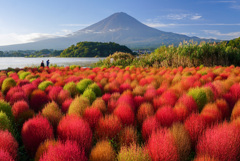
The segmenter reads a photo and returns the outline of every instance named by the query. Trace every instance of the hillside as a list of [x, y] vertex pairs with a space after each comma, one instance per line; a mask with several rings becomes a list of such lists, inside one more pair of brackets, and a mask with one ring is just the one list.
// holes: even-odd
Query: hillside
[[229, 41], [228, 43], [228, 47], [229, 46], [235, 47], [240, 49], [240, 37]]
[[123, 12], [119, 12], [112, 15], [92, 25], [81, 30], [76, 31], [71, 34], [62, 37], [47, 39], [43, 40], [29, 43], [12, 45], [4, 46], [0, 46], [0, 51], [13, 50], [31, 50], [52, 49], [59, 50], [64, 49], [72, 45], [82, 41], [107, 42], [113, 42], [121, 44], [131, 48], [149, 48], [153, 47], [155, 48], [161, 46], [162, 44], [166, 45], [173, 44], [178, 45], [180, 42], [192, 40], [197, 42], [204, 41], [215, 41], [211, 39], [201, 39], [197, 37], [187, 37], [189, 36], [174, 33], [161, 31], [157, 29], [149, 27], [150, 26], [145, 25], [129, 15]]
[[117, 51], [131, 53], [133, 52], [128, 48], [125, 46], [120, 45], [112, 42], [108, 43], [94, 42], [80, 42], [75, 45], [73, 45], [63, 51], [60, 55], [62, 57], [93, 57], [97, 56], [102, 57], [106, 57], [113, 53]]

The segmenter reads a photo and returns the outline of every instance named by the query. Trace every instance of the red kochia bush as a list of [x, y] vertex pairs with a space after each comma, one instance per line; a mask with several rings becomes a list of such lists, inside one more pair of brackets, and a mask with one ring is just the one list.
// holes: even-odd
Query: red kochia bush
[[106, 139], [106, 138], [110, 139], [115, 138], [120, 131], [121, 131], [122, 127], [121, 121], [119, 120], [117, 116], [111, 115], [105, 115], [105, 117], [100, 118], [100, 121], [99, 119], [98, 124], [95, 130], [96, 134], [99, 139]]
[[34, 90], [31, 94], [30, 99], [30, 108], [31, 108], [36, 112], [40, 111], [49, 100], [48, 97], [45, 92], [39, 89]]
[[218, 125], [213, 127], [206, 130], [204, 136], [200, 137], [198, 142], [196, 151], [198, 155], [202, 155], [206, 154], [215, 158], [222, 161], [239, 161], [240, 159], [240, 133], [239, 129], [235, 126], [230, 124], [224, 123], [222, 125]]
[[59, 86], [55, 86], [51, 88], [48, 94], [49, 98], [54, 101], [56, 102], [57, 100], [58, 95], [63, 88]]
[[38, 87], [38, 85], [43, 81], [39, 78], [38, 78], [34, 80], [33, 79], [32, 84], [37, 87]]
[[70, 140], [76, 141], [77, 143], [83, 147], [86, 151], [87, 152], [91, 149], [92, 139], [92, 132], [90, 127], [88, 123], [80, 117], [75, 115], [66, 115], [59, 123], [57, 130], [58, 138], [63, 141]]
[[189, 111], [189, 113], [193, 113], [194, 111], [194, 113], [198, 111], [197, 103], [195, 101], [192, 96], [190, 96], [185, 94], [181, 96], [178, 100], [176, 104], [182, 104], [186, 106]]
[[217, 107], [221, 112], [223, 120], [224, 119], [228, 119], [230, 117], [231, 113], [230, 114], [230, 109], [226, 101], [227, 100], [221, 99], [217, 99], [216, 102]]
[[27, 97], [29, 97], [33, 90], [37, 89], [37, 87], [32, 84], [27, 84], [23, 86], [22, 87], [22, 88], [25, 93]]
[[132, 90], [132, 88], [130, 84], [128, 83], [124, 83], [122, 84], [121, 84], [119, 88], [120, 88], [120, 92], [122, 93], [126, 90]]
[[21, 86], [20, 87], [30, 83], [29, 80], [18, 80], [17, 85], [17, 86]]
[[65, 143], [59, 143], [55, 145], [54, 146], [50, 145], [46, 153], [44, 153], [40, 159], [40, 161], [56, 161], [54, 160], [61, 161], [87, 161], [87, 156], [86, 158], [84, 150], [80, 148], [76, 142], [67, 140]]
[[162, 129], [155, 132], [153, 132], [148, 141], [147, 146], [147, 147], [149, 154], [153, 161], [163, 161], [161, 160], [168, 161], [175, 161], [179, 160], [179, 158], [177, 148], [175, 144], [174, 138], [170, 131], [167, 129]]
[[5, 100], [9, 102], [11, 98], [15, 93], [19, 92], [23, 92], [23, 89], [21, 87], [17, 86], [10, 88], [5, 97]]
[[222, 114], [220, 110], [218, 108], [216, 104], [217, 103], [209, 103], [207, 104], [206, 104], [201, 112], [200, 116], [201, 115], [204, 118], [205, 122], [209, 125], [211, 125], [215, 123], [220, 122], [222, 119]]
[[10, 101], [9, 101], [12, 106], [15, 102], [22, 100], [27, 101], [28, 101], [28, 99], [25, 93], [22, 91], [23, 92], [18, 92], [14, 93], [10, 99]]
[[109, 114], [113, 112], [117, 106], [117, 101], [118, 100], [114, 99], [111, 98], [108, 102], [107, 107], [107, 111]]
[[16, 119], [17, 119], [19, 115], [25, 111], [27, 111], [29, 108], [29, 106], [27, 102], [23, 100], [21, 100], [19, 101], [15, 103], [14, 102], [14, 106], [13, 104], [11, 111], [12, 109], [12, 113], [15, 118]]
[[60, 141], [52, 140], [46, 140], [40, 144], [36, 152], [34, 160], [37, 161], [39, 161], [41, 156], [48, 151], [49, 146], [52, 145], [50, 146], [54, 146], [60, 143], [58, 142]]
[[230, 108], [231, 109], [233, 108], [235, 104], [238, 100], [240, 97], [240, 84], [238, 83], [233, 85], [232, 85], [230, 89], [229, 88], [229, 92], [223, 95], [223, 96], [226, 100], [227, 101]]
[[38, 147], [41, 143], [47, 139], [54, 139], [53, 128], [50, 123], [47, 119], [41, 116], [38, 116], [31, 119], [30, 119], [23, 124], [23, 127], [21, 132], [22, 138], [23, 143], [25, 147], [30, 153], [33, 157]]
[[[18, 148], [18, 144], [17, 142], [10, 132], [6, 131], [8, 130], [4, 131], [0, 130], [0, 154], [2, 150], [9, 153], [9, 154], [14, 160], [17, 159]], [[1, 157], [7, 156], [6, 155], [5, 153], [5, 155], [1, 154], [0, 155], [0, 159], [2, 159]]]
[[132, 126], [128, 126], [124, 128], [123, 128], [120, 133], [119, 138], [120, 147], [121, 146], [129, 146], [134, 143], [136, 144], [138, 139], [137, 134], [137, 129], [136, 129]]
[[14, 161], [14, 160], [11, 155], [7, 152], [1, 149], [0, 150], [0, 161]]
[[134, 102], [136, 106], [137, 109], [144, 101], [145, 103], [145, 98], [142, 96], [135, 96], [134, 98]]
[[132, 94], [126, 93], [127, 94], [122, 94], [117, 101], [117, 105], [126, 104], [128, 104], [132, 109], [135, 114], [136, 110], [136, 109], [134, 101]]
[[156, 119], [160, 122], [161, 126], [168, 127], [170, 127], [176, 120], [177, 122], [177, 116], [174, 111], [172, 107], [168, 106], [164, 106], [164, 107], [159, 108], [157, 112], [156, 113]]
[[124, 126], [132, 125], [134, 124], [135, 116], [133, 111], [131, 107], [127, 104], [120, 104], [120, 106], [119, 104], [115, 110], [114, 110], [113, 114], [117, 116], [121, 121]]
[[100, 118], [103, 116], [101, 112], [98, 108], [87, 108], [84, 112], [83, 116], [84, 120], [86, 120], [89, 124], [91, 128], [91, 129], [95, 129], [96, 126]]
[[154, 88], [151, 88], [147, 89], [144, 95], [145, 100], [149, 102], [152, 102], [153, 98], [157, 95], [156, 89]]
[[105, 102], [107, 104], [110, 98], [111, 98], [111, 94], [107, 93], [103, 95], [102, 98]]
[[142, 136], [145, 141], [148, 140], [149, 137], [152, 133], [153, 132], [161, 128], [160, 124], [157, 120], [155, 116], [151, 116], [149, 117], [143, 121], [142, 128], [141, 133], [142, 131]]
[[184, 104], [183, 104], [180, 103], [176, 104], [174, 108], [173, 109], [173, 110], [177, 117], [177, 120], [181, 122], [184, 122], [186, 119], [190, 114], [189, 110], [187, 108]]
[[68, 98], [70, 99], [66, 99], [62, 104], [61, 109], [63, 113], [66, 113], [68, 111], [69, 107], [73, 100], [72, 98]]
[[137, 112], [137, 120], [140, 125], [142, 125], [143, 121], [150, 116], [154, 115], [154, 109], [151, 103], [145, 102], [147, 103], [143, 103], [142, 106], [141, 104]]
[[201, 136], [205, 129], [206, 129], [207, 125], [204, 119], [198, 114], [191, 114], [186, 120], [184, 124], [184, 125], [190, 136], [192, 145], [194, 148], [198, 140], [198, 137]]
[[67, 90], [61, 90], [58, 95], [57, 98], [57, 103], [60, 105], [66, 100], [71, 98], [71, 95], [69, 91]]
[[168, 105], [173, 107], [175, 104], [177, 100], [178, 99], [176, 95], [173, 91], [169, 90], [167, 91], [166, 91], [160, 96], [153, 99], [153, 104], [155, 111], [160, 107], [164, 105]]

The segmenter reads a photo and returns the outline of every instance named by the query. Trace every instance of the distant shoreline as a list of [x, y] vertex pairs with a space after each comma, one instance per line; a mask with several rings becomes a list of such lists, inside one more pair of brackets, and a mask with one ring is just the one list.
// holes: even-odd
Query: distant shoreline
[[8, 70], [8, 68], [12, 68], [13, 69], [17, 68], [32, 67], [39, 67], [42, 60], [43, 60], [46, 66], [46, 60], [50, 59], [50, 66], [57, 66], [59, 67], [64, 66], [78, 65], [84, 67], [90, 67], [92, 64], [97, 62], [102, 59], [106, 59], [104, 58], [93, 58], [95, 57], [87, 58], [72, 58], [46, 57], [33, 58], [17, 57], [0, 57], [0, 70]]

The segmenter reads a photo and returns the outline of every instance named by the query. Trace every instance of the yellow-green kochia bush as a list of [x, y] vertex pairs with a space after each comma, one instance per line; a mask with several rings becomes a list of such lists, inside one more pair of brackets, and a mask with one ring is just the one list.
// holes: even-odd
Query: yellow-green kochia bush
[[0, 130], [6, 130], [11, 131], [11, 122], [8, 117], [5, 113], [1, 111], [0, 114]]
[[92, 102], [96, 99], [96, 95], [93, 91], [92, 89], [88, 88], [84, 91], [84, 92], [82, 96], [88, 98], [91, 104], [92, 104]]
[[27, 76], [32, 73], [29, 72], [23, 72], [19, 74], [19, 78], [21, 79], [25, 79], [26, 77]]
[[44, 91], [50, 84], [52, 87], [53, 83], [50, 81], [45, 81], [41, 82], [38, 86], [38, 88]]
[[74, 114], [74, 115], [83, 116], [83, 114], [85, 110], [89, 105], [90, 107], [90, 102], [88, 98], [81, 96], [77, 96], [72, 102], [69, 107], [68, 112], [69, 115]]
[[128, 146], [122, 146], [117, 156], [117, 160], [120, 161], [150, 161], [151, 159], [149, 155], [146, 150], [135, 143]]
[[49, 103], [45, 105], [45, 106], [42, 110], [42, 115], [47, 118], [52, 125], [53, 127], [57, 127], [58, 124], [62, 117], [62, 113], [60, 108], [59, 108], [58, 104], [53, 101]]
[[95, 83], [91, 84], [87, 87], [90, 89], [96, 94], [96, 97], [98, 97], [102, 96], [102, 92], [99, 86]]
[[89, 85], [93, 83], [94, 82], [90, 79], [83, 79], [77, 83], [77, 87], [76, 87], [79, 93], [80, 91], [81, 95]]
[[4, 79], [3, 83], [2, 84], [2, 88], [1, 89], [3, 94], [6, 94], [8, 90], [12, 87], [16, 86], [16, 83], [14, 79], [9, 77], [9, 78]]
[[4, 101], [5, 100], [0, 100], [0, 113], [2, 111], [3, 112], [7, 115], [10, 120], [13, 120], [13, 117], [10, 104]]
[[73, 97], [78, 94], [77, 87], [76, 89], [76, 84], [74, 82], [70, 82], [66, 84], [63, 88], [65, 90], [69, 91], [71, 95], [71, 97]]
[[204, 88], [200, 88], [199, 87], [195, 88], [191, 88], [188, 93], [188, 95], [192, 96], [195, 101], [197, 104], [199, 112], [201, 112], [204, 106], [207, 102], [207, 96]]
[[72, 70], [76, 68], [81, 68], [81, 66], [77, 65], [72, 65], [68, 67]]

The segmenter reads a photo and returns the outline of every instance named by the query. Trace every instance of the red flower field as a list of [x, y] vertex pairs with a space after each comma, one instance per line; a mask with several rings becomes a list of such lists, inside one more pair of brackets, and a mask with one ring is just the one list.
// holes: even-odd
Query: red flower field
[[218, 66], [214, 67], [170, 68], [137, 68], [132, 66], [124, 68], [120, 67], [100, 68], [82, 68], [77, 66], [73, 68], [65, 67], [26, 68], [9, 71], [0, 71], [0, 157], [9, 160], [60, 160], [107, 160], [111, 161], [118, 160], [151, 160], [155, 161], [162, 160], [170, 161], [193, 160], [212, 160], [225, 161], [240, 160], [240, 67], [231, 66], [227, 67]]

